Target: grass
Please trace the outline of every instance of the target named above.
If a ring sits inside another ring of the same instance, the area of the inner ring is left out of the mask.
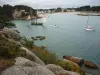
[[[56,64],[57,58],[55,53],[50,52],[43,47],[38,47],[34,45],[31,51],[36,55],[46,64]]]

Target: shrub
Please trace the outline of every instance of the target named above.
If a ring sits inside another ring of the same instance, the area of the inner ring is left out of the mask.
[[[10,26],[15,26],[15,24],[9,21],[7,22],[5,22],[5,26],[9,27]]]
[[[1,14],[3,15],[1,15],[0,13],[0,20],[5,21],[10,21],[10,18],[6,15]]]
[[[85,75],[85,74],[78,65],[68,60],[69,61],[62,60],[58,60],[57,62],[57,66],[58,64],[60,66],[66,70],[76,72],[80,74],[81,75]]]
[[[48,51],[44,48],[42,47],[33,46],[32,52],[36,55],[46,64],[56,64],[57,59],[56,54]]]
[[[28,48],[31,49],[34,43],[34,41],[29,39],[25,37],[22,37],[22,39],[21,44],[22,44]]]
[[[0,41],[0,57],[5,58],[14,58],[18,56],[22,56],[26,55],[26,52],[21,50],[20,49],[20,45],[14,42],[11,42],[4,38],[1,38]]]
[[[4,27],[15,27],[15,24],[9,21],[4,21],[0,20],[0,25],[2,25]]]

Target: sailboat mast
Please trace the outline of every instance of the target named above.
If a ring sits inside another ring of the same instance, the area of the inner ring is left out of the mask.
[[[38,15],[38,5],[37,3],[37,8],[36,12]],[[36,18],[36,24],[37,22],[37,16]]]
[[[30,7],[30,17],[32,20],[32,9]]]
[[[88,26],[89,20],[89,14],[88,17],[87,24]]]

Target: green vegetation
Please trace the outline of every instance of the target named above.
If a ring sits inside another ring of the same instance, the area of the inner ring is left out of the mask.
[[[68,63],[68,62],[61,61],[57,62],[58,60],[55,53],[50,52],[47,50],[46,49],[44,46],[40,47],[38,47],[34,45],[34,41],[29,39],[25,37],[22,37],[21,43],[26,47],[30,49],[30,51],[31,51],[37,56],[46,64],[55,64],[59,65],[65,69],[66,70],[77,72],[81,74],[82,75],[86,75],[82,72],[84,71],[81,71],[80,67],[76,65],[71,62]],[[20,45],[12,41],[10,41],[3,37],[0,37],[0,59],[4,59],[3,63],[2,62],[1,60],[0,62],[1,64],[5,63],[7,66],[5,66],[5,68],[0,67],[2,69],[4,69],[8,67],[9,66],[11,66],[16,62],[13,60],[11,61],[10,59],[14,59],[16,57],[20,56],[25,57],[31,60],[33,60],[35,59],[30,56],[27,56],[26,53],[26,51],[20,50]]]
[[[35,55],[36,53],[36,57],[37,56],[46,64],[56,64],[57,58],[55,53],[49,52],[49,51],[44,48],[46,47],[41,46],[43,47],[39,47],[34,45],[34,41],[29,39],[25,37],[22,37],[21,44],[22,44],[26,47],[30,49]],[[32,60],[34,59],[29,56],[25,56],[31,59]],[[51,60],[51,58],[52,58],[52,59]]]
[[[37,15],[36,11],[32,8],[24,5],[20,5],[12,6],[8,4],[5,5],[1,6],[0,7],[0,28],[7,27],[11,26],[15,26],[15,24],[11,22],[9,22],[15,18],[13,18],[13,14],[15,10],[15,9],[20,10],[24,10],[26,11],[21,14],[23,18],[24,17],[30,15],[30,14],[34,16],[38,16]],[[26,14],[26,12],[27,12],[27,13]],[[2,26],[3,27],[1,27],[1,26]]]
[[[8,4],[1,6],[0,7],[0,16],[3,16],[5,20],[7,18],[9,19],[7,20],[12,20],[13,18],[13,13],[15,9],[20,10],[25,10],[25,12],[30,12],[27,14],[31,14],[35,16],[37,15],[35,10],[32,8],[24,5],[20,5],[12,6]],[[24,15],[24,14],[23,13],[23,15]],[[1,18],[0,17],[0,19],[1,19]]]
[[[100,6],[92,6],[92,7],[89,5],[85,6],[84,6],[77,8],[76,7],[76,11],[89,11],[100,12]]]
[[[25,37],[22,37],[21,44],[22,44],[26,47],[30,49],[33,47],[34,41],[29,39]]]
[[[15,26],[15,24],[9,21],[12,19],[13,19],[12,12],[12,6],[8,5],[4,5],[1,7],[0,5],[0,28],[7,27]]]
[[[85,75],[85,74],[81,69],[79,66],[74,63],[70,61],[58,60],[57,63],[57,65],[59,65],[66,70],[76,72],[80,74],[81,75]]]
[[[15,24],[9,21],[0,21],[0,26],[7,27],[15,27]]]
[[[62,8],[58,7],[56,10],[56,12],[62,12]]]
[[[41,46],[43,47],[38,47],[34,45],[31,51],[35,54],[46,64],[56,64],[57,58],[55,53],[49,52],[49,51],[44,48],[46,47]]]
[[[49,51],[44,48],[46,47],[38,47],[34,45],[34,41],[29,39],[25,37],[22,37],[22,39],[21,44],[28,48],[29,49],[35,54],[46,64],[57,64],[64,68],[65,70],[74,71],[80,73],[81,75],[85,75],[84,74],[80,69],[80,67],[76,67],[78,66],[71,64],[73,63],[68,63],[61,61],[57,62],[57,58],[55,53],[49,52]],[[0,60],[0,65],[5,64],[8,66],[9,66],[13,65],[15,61],[13,60],[6,60],[5,59],[9,59],[7,58],[14,59],[16,57],[21,56],[25,57],[26,56],[26,52],[21,50],[20,49],[20,45],[14,42],[10,41],[9,41],[5,38],[3,36],[3,39],[0,35],[0,57],[1,59],[3,58],[4,60],[2,60]],[[13,7],[9,5],[3,5],[3,7],[0,6],[0,11],[1,9],[0,14],[0,26],[2,25],[3,27],[7,26],[5,27],[14,26],[16,25],[14,24],[11,22],[9,22],[13,19],[13,15],[12,15],[15,9],[20,10],[26,9],[25,10],[26,12],[30,12],[30,13],[27,14],[28,16],[28,14],[34,14],[32,15],[37,16],[36,11],[30,7],[21,5],[18,5]],[[98,11],[100,7],[92,7],[91,9],[95,11]],[[62,8],[58,8],[57,7],[56,12],[61,12],[62,10]],[[22,17],[23,16],[27,15],[25,13],[22,13]],[[86,7],[89,11],[90,7]],[[78,10],[82,11],[84,9],[82,8],[82,10],[80,10],[81,8]],[[52,12],[54,9],[51,9]],[[31,13],[31,10],[33,12]],[[85,9],[85,7],[83,8]]]
[[[0,17],[2,15],[6,17],[6,18],[4,19],[9,18],[9,20],[13,19],[12,12],[13,14],[13,9],[12,11],[13,7],[12,6],[7,4],[8,5],[4,5],[1,7],[0,5]]]
[[[20,45],[16,44],[18,43],[8,41],[6,38],[4,38],[0,37],[0,57],[3,58],[14,58],[18,56],[23,56],[27,53],[24,51],[20,50]]]
[[[10,21],[10,17],[9,19],[6,15],[0,15],[0,21]]]
[[[13,10],[17,9],[18,10],[25,10],[25,12],[29,12],[27,14],[23,13],[22,12],[22,16],[29,15],[30,14],[34,16],[37,16],[37,14],[36,10],[28,6],[24,5],[15,5],[13,8]]]
[[[76,72],[81,74],[82,75],[86,75],[84,73],[78,65],[74,64],[73,63],[69,61],[70,62],[66,62],[62,60],[58,60],[58,59],[55,53],[49,52],[50,51],[46,50],[46,47],[42,46],[40,47],[33,45],[33,41],[28,39],[24,37],[24,42],[25,42],[27,43],[23,44],[25,46],[29,48],[30,48],[31,52],[32,52],[37,56],[46,64],[55,64],[59,65],[65,69],[66,70]],[[25,57],[30,59],[31,60],[35,60],[29,56],[27,56]]]
[[[0,7],[0,28],[7,27],[11,26],[15,26],[15,24],[11,22],[8,22],[14,19],[13,15],[14,16],[13,14],[15,10],[24,10],[26,11],[21,13],[21,17],[25,17],[31,14],[33,16],[37,16],[36,10],[35,10],[32,8],[24,5],[20,5],[12,6],[8,4],[1,6]],[[1,26],[2,26],[3,27],[1,27]]]

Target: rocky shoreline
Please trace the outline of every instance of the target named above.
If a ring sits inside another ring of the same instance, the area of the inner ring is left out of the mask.
[[[81,16],[100,16],[100,13],[94,14],[96,13],[79,13],[76,15]]]
[[[86,73],[81,69],[81,65],[85,64],[85,66],[91,68],[96,69],[100,68],[97,65],[89,61],[85,61],[83,58],[71,56],[63,56],[63,59],[59,59],[57,62],[57,64],[51,64],[53,63],[47,64],[45,64],[39,57],[35,55],[33,50],[37,49],[36,50],[36,51],[41,50],[39,51],[43,50],[45,54],[50,54],[50,52],[49,51],[44,48],[46,47],[40,47],[34,46],[34,48],[30,49],[26,47],[22,44],[20,40],[21,40],[21,37],[19,33],[17,32],[19,31],[15,31],[11,29],[5,27],[1,30],[0,31],[0,48],[4,49],[8,48],[6,49],[12,49],[14,48],[15,50],[15,46],[19,51],[18,52],[20,51],[20,55],[19,52],[13,59],[14,63],[12,65],[10,61],[10,63],[11,65],[7,67],[8,66],[3,66],[7,68],[4,68],[0,66],[1,75],[92,75]],[[5,45],[5,48],[2,48],[2,45]],[[2,42],[10,43],[8,44],[6,44]],[[4,63],[0,63],[1,66]],[[36,38],[40,38],[42,37],[38,37]],[[13,48],[9,48],[9,47],[13,47]],[[54,58],[49,58],[52,59]]]
[[[93,69],[98,69],[100,67],[98,66],[94,63],[91,61],[87,61],[82,58],[78,57],[70,56],[63,56],[63,58],[71,61],[77,64],[81,67],[83,65],[85,65],[85,67]]]

